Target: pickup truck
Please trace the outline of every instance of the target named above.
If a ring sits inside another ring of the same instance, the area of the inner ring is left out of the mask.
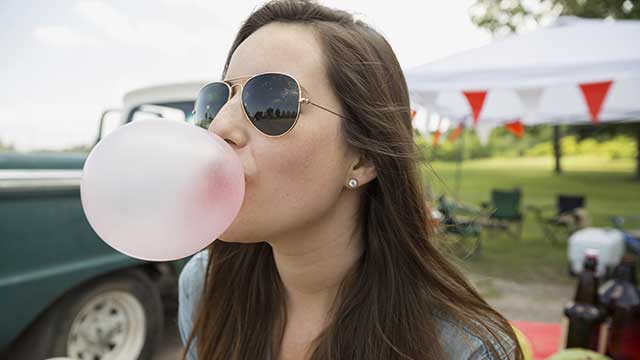
[[[189,258],[168,262],[148,262],[129,257],[116,251],[99,238],[88,223],[81,205],[79,189],[84,162],[89,153],[22,153],[0,152],[0,320],[0,359],[31,359],[40,360],[62,356],[77,359],[151,359],[161,340],[166,306],[177,306],[177,275]],[[104,136],[104,120],[108,115],[118,120],[116,126],[143,118],[154,117],[190,121],[194,101],[198,91],[204,84],[196,82],[155,86],[126,93],[119,115],[104,113],[101,119],[97,137],[93,146]]]

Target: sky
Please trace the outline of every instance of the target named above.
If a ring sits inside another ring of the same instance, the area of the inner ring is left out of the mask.
[[[0,129],[0,142],[13,145],[18,151],[57,150],[91,143],[95,138],[101,113],[104,109],[121,107],[123,95],[128,91],[147,86],[172,82],[217,80],[222,70],[228,49],[242,21],[264,1],[236,0],[161,0],[151,1],[129,0],[58,0],[54,1],[2,0],[0,4]],[[373,26],[387,38],[396,53],[402,67],[406,69],[489,43],[491,34],[472,25],[468,11],[474,0],[381,1],[361,0],[320,0],[321,4],[350,11]]]

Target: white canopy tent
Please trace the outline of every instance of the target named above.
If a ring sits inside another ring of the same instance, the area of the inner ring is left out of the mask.
[[[640,20],[602,20],[561,17],[553,25],[525,34],[514,34],[485,46],[464,52],[405,71],[413,104],[450,119],[452,124],[473,120],[473,124],[491,127],[518,120],[527,125],[550,123],[575,124],[579,123],[619,121],[640,121]]]

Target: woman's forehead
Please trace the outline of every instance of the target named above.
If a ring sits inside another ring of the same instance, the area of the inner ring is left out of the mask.
[[[280,72],[292,75],[306,88],[311,88],[315,82],[323,81],[325,77],[324,64],[324,59],[320,43],[315,36],[311,27],[299,24],[290,24],[275,22],[262,27],[255,32],[239,45],[232,56],[226,76],[227,79],[244,77],[267,72]]]

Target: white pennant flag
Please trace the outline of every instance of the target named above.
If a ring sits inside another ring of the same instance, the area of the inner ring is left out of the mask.
[[[543,94],[544,88],[526,88],[524,89],[517,89],[515,90],[517,94],[524,106],[525,113],[523,114],[522,119],[523,123],[527,123],[527,120],[531,119],[534,114],[537,110],[541,100]]]
[[[481,144],[481,145],[486,146],[488,143],[490,135],[492,131],[496,126],[496,124],[494,123],[488,123],[480,122],[476,125],[475,129],[476,133]]]
[[[411,98],[416,100],[416,102],[432,111],[436,110],[436,103],[438,92],[432,91],[422,91],[418,92],[414,92]]]

